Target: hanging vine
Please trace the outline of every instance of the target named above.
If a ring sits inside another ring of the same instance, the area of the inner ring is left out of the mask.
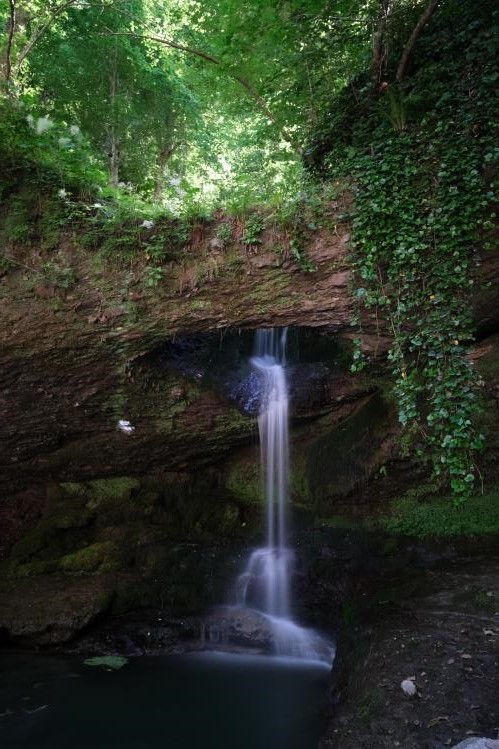
[[[479,378],[466,354],[473,339],[472,296],[477,249],[491,248],[496,224],[494,179],[499,169],[498,125],[495,113],[498,103],[496,84],[499,74],[491,46],[495,45],[493,28],[484,26],[479,35],[471,24],[448,47],[457,42],[467,50],[464,62],[456,56],[443,57],[439,67],[404,86],[394,86],[357,128],[357,142],[346,149],[347,157],[336,152],[329,162],[334,175],[349,179],[355,194],[352,254],[358,302],[388,325],[393,342],[389,355],[400,424],[405,428],[406,444],[414,447],[421,459],[431,462],[434,478],[450,485],[457,503],[469,497],[480,474],[476,459],[484,441],[477,424]],[[360,329],[351,369],[357,372],[365,366]],[[423,117],[412,108],[414,101],[425,106]],[[438,92],[432,89],[434,79],[440,77]]]

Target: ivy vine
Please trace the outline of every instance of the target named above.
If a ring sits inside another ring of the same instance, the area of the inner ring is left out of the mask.
[[[357,142],[348,144],[346,157],[336,150],[329,161],[333,175],[349,179],[356,198],[352,218],[352,254],[358,303],[389,327],[393,342],[389,355],[399,419],[405,430],[407,444],[414,447],[421,459],[430,461],[434,478],[450,485],[457,503],[466,499],[473,491],[480,474],[476,458],[485,441],[477,425],[479,377],[466,353],[473,339],[472,296],[478,249],[491,249],[497,224],[494,206],[497,202],[494,180],[499,170],[498,126],[497,57],[491,58],[491,44],[497,45],[491,27],[483,26],[479,35],[474,24],[465,28],[458,40],[468,50],[464,61],[450,53],[454,40],[449,41],[449,59],[443,58],[439,72],[433,68],[397,91],[397,101],[404,114],[393,121],[379,116],[383,101],[376,102],[363,125],[358,127]],[[357,372],[366,365],[359,326],[351,370]],[[424,113],[410,111],[411,98],[426,103]],[[499,29],[499,13],[493,13],[495,28]]]
[[[473,339],[470,266],[477,243],[477,235],[485,221],[484,211],[488,203],[478,169],[476,152],[466,140],[451,149],[444,147],[445,138],[429,145],[418,132],[401,134],[387,140],[371,154],[354,158],[350,170],[356,184],[356,205],[353,223],[355,272],[361,284],[356,294],[368,308],[381,308],[394,336],[389,356],[393,372],[399,419],[410,435],[429,446],[435,476],[448,479],[455,495],[462,499],[471,493],[477,471],[474,454],[483,446],[483,437],[475,427],[473,418],[477,411],[476,373],[466,356],[467,345]]]

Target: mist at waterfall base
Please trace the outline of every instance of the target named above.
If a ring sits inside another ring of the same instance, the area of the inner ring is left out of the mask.
[[[289,403],[286,362],[287,329],[269,329],[256,331],[254,351],[251,364],[259,379],[260,406],[258,420],[261,454],[262,484],[266,502],[266,545],[253,551],[244,572],[238,577],[235,588],[235,606],[225,610],[226,620],[217,622],[214,632],[208,628],[208,637],[223,642],[231,620],[241,619],[241,610],[250,612],[254,627],[266,629],[272,654],[320,663],[330,668],[334,655],[334,648],[317,633],[298,625],[292,618],[291,583],[295,561],[293,550],[288,547],[287,510],[289,494]]]
[[[209,654],[133,658],[118,672],[84,665],[82,659],[32,654],[3,654],[0,660],[0,746],[5,749],[191,749],[315,749],[323,727],[322,713],[328,673],[303,661],[286,662],[266,657]]]

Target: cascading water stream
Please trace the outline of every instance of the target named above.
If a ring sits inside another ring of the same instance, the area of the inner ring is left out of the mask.
[[[263,480],[266,502],[267,545],[254,551],[251,555],[246,570],[238,579],[236,588],[237,603],[244,608],[256,610],[265,616],[272,630],[275,653],[331,663],[334,653],[330,645],[314,632],[303,628],[292,621],[291,614],[290,592],[294,558],[292,550],[286,546],[287,540],[286,518],[289,489],[289,457],[288,390],[285,366],[287,330],[270,329],[256,331],[255,350],[251,363],[262,379],[260,406],[258,421],[259,426]]]
[[[288,391],[284,366],[285,361],[286,329],[281,333],[272,329],[257,332],[254,355],[251,362],[262,378],[262,393],[258,421],[259,427],[264,488],[267,506],[266,510],[267,546],[254,551],[250,558],[247,569],[238,582],[238,599],[241,604],[247,605],[249,599],[260,610],[272,616],[290,617],[290,577],[292,562],[292,553],[286,547],[286,509],[288,494],[289,460],[288,429]]]

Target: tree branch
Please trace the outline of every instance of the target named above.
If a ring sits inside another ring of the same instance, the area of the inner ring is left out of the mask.
[[[169,39],[152,34],[139,34],[132,32],[112,32],[111,31],[101,33],[107,36],[126,36],[138,39],[146,39],[197,57],[218,66],[223,66],[223,62],[218,58],[210,54],[198,49],[189,47]],[[246,78],[227,70],[228,75],[242,86],[259,107],[268,119],[280,129],[284,137],[297,153],[302,154],[302,148],[288,132],[279,124],[263,98],[251,83]]]
[[[76,4],[80,0],[67,0],[56,7],[45,23],[43,24],[35,31],[22,50],[16,63],[16,72],[17,74],[24,60],[35,45],[58,16],[69,7]]]
[[[376,89],[381,82],[384,57],[383,48],[383,43],[389,12],[390,0],[381,0],[380,14],[378,18],[372,38],[373,54],[373,84]]]
[[[16,17],[16,13],[15,0],[9,0],[9,26],[7,46],[6,50],[5,73],[5,79],[8,83],[10,79],[11,73],[11,54],[15,29]]]
[[[421,34],[424,28],[436,10],[439,2],[439,0],[431,0],[416,24],[404,48],[397,70],[395,79],[397,83],[402,81],[405,76],[408,63],[412,50],[417,40]]]

